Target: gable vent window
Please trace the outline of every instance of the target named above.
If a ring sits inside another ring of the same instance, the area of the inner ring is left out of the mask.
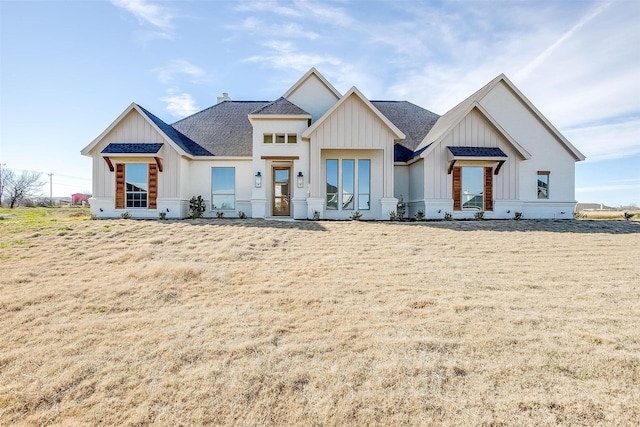
[[[264,134],[263,137],[263,141],[266,145],[267,144],[273,143],[273,134]]]
[[[285,141],[285,134],[276,134],[275,137],[275,142],[278,143],[284,143]]]
[[[293,144],[297,143],[297,135],[295,134],[287,134],[287,143],[289,144]]]

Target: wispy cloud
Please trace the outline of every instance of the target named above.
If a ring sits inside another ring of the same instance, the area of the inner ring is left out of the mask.
[[[288,41],[269,40],[261,44],[268,49],[265,54],[252,56],[243,60],[246,62],[253,62],[262,63],[273,68],[278,69],[293,70],[297,72],[306,72],[312,65],[325,64],[337,65],[341,64],[340,59],[332,56],[300,52],[292,42]]]
[[[161,98],[161,101],[168,103],[165,109],[173,116],[179,118],[185,117],[193,114],[200,110],[193,96],[187,93],[182,93],[177,89],[168,89],[165,97]]]
[[[149,24],[167,34],[174,28],[172,23],[174,16],[172,12],[169,8],[152,3],[147,0],[111,0],[112,4],[133,14],[140,22]]]
[[[315,22],[321,22],[336,26],[341,26],[345,27],[354,23],[354,20],[344,8],[329,6],[321,2],[314,2],[306,0],[297,0],[284,6],[275,0],[242,1],[235,9],[243,12],[265,12],[298,19],[301,20],[311,20]]]
[[[593,162],[628,157],[635,155],[640,154],[640,118],[619,123],[615,123],[592,126],[587,126],[571,128],[563,131],[564,135],[585,154],[587,158],[587,162]]]
[[[175,59],[177,60],[172,60],[166,65],[151,70],[156,73],[160,82],[163,83],[172,83],[178,75],[185,75],[191,78],[192,82],[199,82],[206,76],[206,72],[201,68],[185,60]]]
[[[561,45],[574,35],[590,21],[596,17],[609,7],[611,3],[601,3],[596,9],[580,19],[572,28],[563,34],[552,44],[548,47],[539,55],[534,59],[523,67],[519,72],[514,75],[514,79],[523,80],[530,76],[531,73],[550,57],[553,52],[557,50],[560,45]]]
[[[226,28],[234,29],[238,29],[256,34],[264,35],[270,37],[290,38],[316,40],[319,36],[317,33],[303,27],[296,23],[269,23],[263,20],[252,17],[248,17],[239,26],[230,25]]]

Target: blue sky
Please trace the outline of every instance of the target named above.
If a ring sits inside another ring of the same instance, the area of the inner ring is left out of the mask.
[[[370,99],[408,100],[441,115],[499,74],[504,72],[555,126],[588,158],[576,166],[576,199],[582,202],[602,202],[613,206],[640,202],[640,2],[636,1],[316,1],[156,1],[152,0],[74,1],[22,1],[0,0],[0,161],[5,167],[53,173],[53,195],[62,196],[91,189],[91,160],[78,152],[101,133],[133,100],[169,123],[213,104],[223,90],[236,100],[275,100],[313,65],[344,94],[354,84]]]

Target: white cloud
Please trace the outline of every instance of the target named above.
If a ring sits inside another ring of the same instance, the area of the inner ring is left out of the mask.
[[[172,21],[174,17],[170,9],[150,2],[146,0],[111,0],[112,4],[125,10],[133,14],[139,21],[148,23],[166,32],[170,31],[173,28]]]
[[[304,28],[298,24],[289,22],[280,24],[269,23],[254,17],[248,17],[238,26],[231,25],[226,27],[232,29],[238,29],[248,31],[255,34],[263,35],[269,37],[279,37],[314,40],[318,38],[318,34],[308,29]]]
[[[335,57],[316,54],[300,53],[292,42],[288,41],[282,41],[270,40],[261,44],[271,51],[261,55],[255,55],[245,59],[244,62],[253,62],[262,63],[273,68],[278,69],[292,70],[298,72],[305,72],[314,65],[323,64],[340,65],[341,61]]]
[[[632,156],[640,153],[640,119],[635,119],[622,122],[592,126],[585,126],[561,130],[564,136],[568,138],[587,158],[586,162],[593,162]]]
[[[191,77],[192,81],[197,82],[201,81],[206,76],[206,72],[201,68],[187,61],[178,59],[176,60],[172,60],[167,64],[161,67],[151,70],[156,73],[160,82],[165,83],[172,83],[177,75],[185,75]]]
[[[353,24],[354,20],[349,15],[344,8],[332,7],[320,2],[313,2],[305,0],[295,0],[291,6],[284,6],[275,0],[259,0],[240,3],[235,9],[242,12],[268,12],[283,16],[296,18],[300,20],[311,20],[315,22],[322,22],[334,25],[346,27]]]
[[[195,99],[189,93],[179,93],[179,89],[169,89],[166,96],[160,99],[168,105],[164,108],[173,116],[179,118],[185,117],[194,114],[201,109],[196,104]]]

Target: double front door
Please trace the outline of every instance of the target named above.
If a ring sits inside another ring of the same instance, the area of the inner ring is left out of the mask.
[[[272,208],[273,216],[290,216],[290,202],[291,196],[290,191],[291,167],[273,167],[273,193]]]

